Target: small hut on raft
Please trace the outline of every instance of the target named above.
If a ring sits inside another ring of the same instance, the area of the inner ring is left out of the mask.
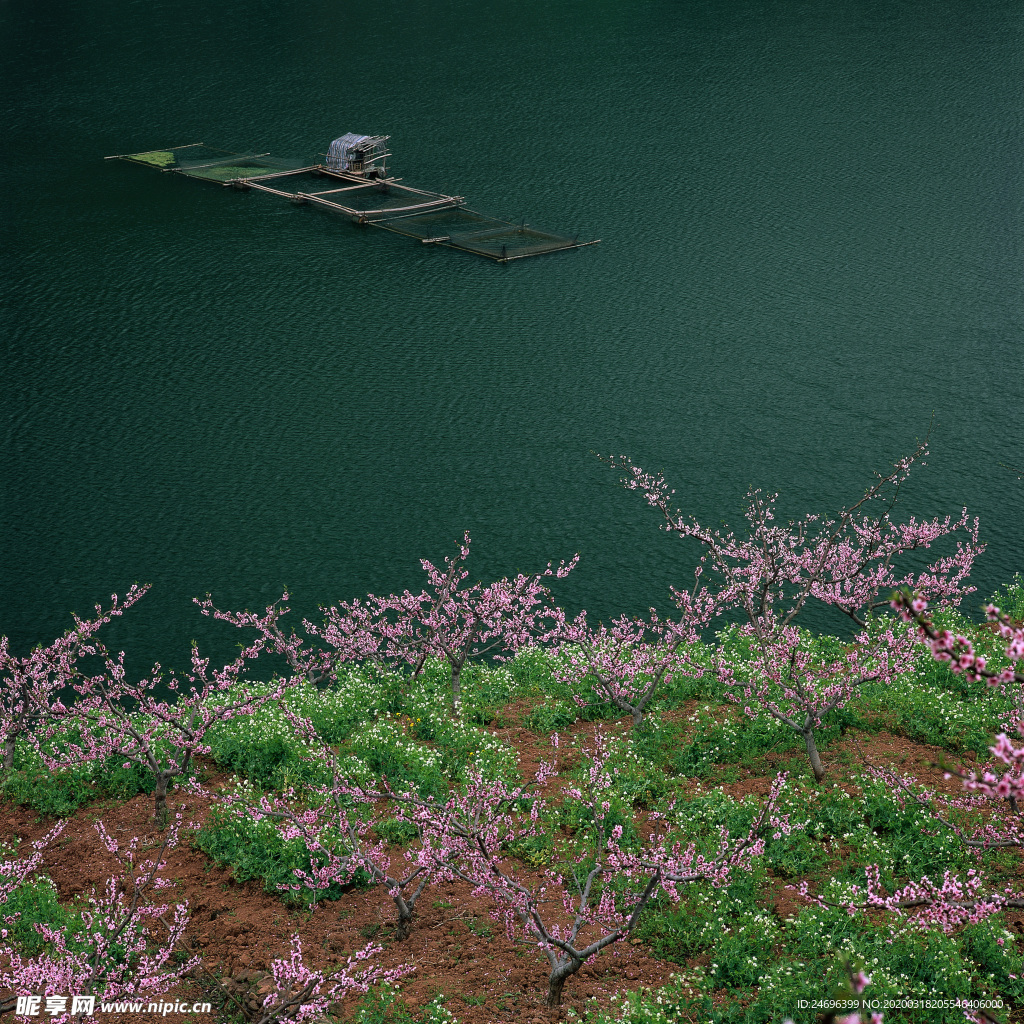
[[[386,158],[391,155],[387,148],[387,141],[391,136],[372,136],[348,133],[333,140],[329,147],[326,159],[326,168],[332,171],[373,178],[386,178]]]

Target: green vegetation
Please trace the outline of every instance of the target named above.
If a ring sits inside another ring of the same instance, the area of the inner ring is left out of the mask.
[[[442,996],[437,996],[418,1013],[414,1015],[398,997],[394,988],[385,984],[370,992],[360,1003],[349,1020],[349,1024],[458,1024],[457,1020],[444,1004],[446,999]]]
[[[301,839],[283,839],[272,821],[265,818],[256,822],[249,814],[232,812],[226,809],[214,809],[209,822],[200,830],[195,839],[195,845],[217,863],[230,866],[235,880],[240,883],[253,879],[262,880],[265,891],[277,894],[288,904],[311,907],[321,900],[338,900],[342,894],[341,886],[333,885],[325,891],[318,892],[303,886],[295,874],[296,870],[309,874],[313,865],[309,853]],[[359,872],[354,881],[358,885],[365,880],[365,873]],[[336,849],[345,849],[339,837]]]
[[[614,1011],[587,1011],[586,1024],[680,1020],[736,1024],[813,1020],[796,1003],[835,997],[849,965],[870,975],[872,1000],[1003,999],[1002,1021],[1011,1007],[1024,1007],[1024,949],[1003,914],[947,932],[905,916],[847,911],[852,886],[864,887],[867,867],[876,865],[887,893],[921,878],[978,871],[989,889],[1019,888],[1019,850],[971,850],[917,802],[873,774],[850,737],[866,743],[882,730],[898,738],[902,757],[924,769],[934,756],[911,744],[927,744],[944,751],[951,764],[984,761],[995,733],[1005,729],[1016,707],[1013,695],[963,681],[923,651],[917,665],[894,687],[867,683],[817,734],[827,780],[815,784],[798,736],[766,716],[753,720],[738,711],[711,675],[664,687],[640,730],[615,727],[606,826],[622,825],[622,848],[634,845],[648,811],[666,815],[672,840],[713,855],[722,828],[740,830],[751,820],[767,784],[780,770],[791,773],[779,808],[797,828],[766,841],[764,856],[722,888],[692,886],[677,904],[659,896],[646,908],[634,936],[650,954],[680,966],[673,983],[659,992],[623,993]],[[558,752],[561,779],[582,781],[590,765],[576,743],[583,722],[619,722],[620,712],[584,692],[582,708],[552,674],[551,654],[531,648],[503,666],[470,666],[463,675],[464,716],[450,718],[448,670],[433,662],[417,680],[367,667],[344,667],[326,686],[297,686],[257,715],[228,720],[210,733],[213,762],[236,773],[234,793],[249,802],[293,788],[296,802],[315,803],[330,780],[287,714],[308,718],[353,777],[441,797],[473,769],[517,785],[526,776],[515,750],[494,730],[513,725],[527,727],[542,759],[554,756],[550,733],[562,731]],[[301,906],[345,896],[340,886],[319,894],[297,887],[295,870],[310,871],[311,857],[300,839],[283,840],[273,822],[217,809],[193,842],[213,860],[231,867],[236,879],[260,878],[266,890]],[[128,797],[152,785],[145,773],[111,764],[48,774],[29,745],[21,744],[1,794],[49,815],[63,814],[100,795]],[[541,813],[539,835],[506,848],[526,866],[565,869],[584,853],[595,822],[577,804],[552,799]],[[0,912],[20,915],[13,937],[28,953],[41,943],[32,922],[63,920],[51,883],[44,878],[19,888]],[[364,999],[352,1020],[450,1024],[454,1019],[439,999],[414,1017],[386,986]],[[965,1019],[958,1008],[885,1009],[885,1024],[945,1024]],[[967,633],[999,665],[998,638],[959,615],[947,615],[943,624]],[[416,840],[416,829],[394,819],[374,825],[375,838],[397,848]],[[1018,577],[998,598],[1014,615],[1024,613],[1024,579]],[[718,647],[742,672],[746,653],[727,630],[718,637]],[[830,905],[820,906],[800,897],[792,887],[802,883]],[[968,810],[950,812],[951,820],[974,826],[981,820]],[[744,798],[726,791],[731,783],[749,783]],[[477,936],[491,937],[490,925],[473,924]]]
[[[170,151],[149,151],[130,155],[130,159],[140,163],[148,164],[162,169],[175,165],[176,159],[174,153]]]
[[[240,162],[236,163],[201,167],[191,170],[186,167],[182,169],[185,175],[222,182],[226,182],[238,178],[255,176],[260,174],[269,173],[267,167],[250,162]]]

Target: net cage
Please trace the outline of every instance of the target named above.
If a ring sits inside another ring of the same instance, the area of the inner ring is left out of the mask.
[[[580,246],[577,238],[536,229],[524,223],[519,224],[491,217],[462,207],[454,209],[379,220],[375,225],[422,241],[476,254],[501,262],[526,256],[541,254]]]
[[[174,171],[193,178],[219,183],[225,183],[242,178],[256,178],[294,171],[303,168],[302,160],[272,157],[267,154],[254,154],[236,153],[202,145],[191,145],[160,150],[155,150],[125,155],[124,159],[166,171]]]
[[[145,151],[110,157],[219,184],[259,190],[300,203],[315,205],[347,216],[361,224],[367,224],[428,243],[467,252],[500,262],[590,245],[596,243],[489,216],[466,208],[463,198],[412,187],[378,173],[364,158],[361,171],[352,171],[354,147],[363,146],[363,157],[376,151],[381,159],[389,154],[383,148],[388,136],[377,137],[349,135],[333,141],[327,165],[304,165],[302,160],[272,157],[264,153],[237,153],[197,144]],[[378,151],[367,147],[367,142],[380,147]]]
[[[305,196],[323,203],[332,204],[347,212],[352,211],[361,215],[367,220],[374,221],[400,216],[406,212],[411,212],[428,204],[457,204],[457,198],[398,186],[385,182],[373,182],[363,185],[323,184],[324,179],[320,179],[321,183],[314,187],[307,186],[299,190]]]
[[[461,198],[400,185],[391,180],[370,180],[335,172],[324,172],[321,168],[313,167],[271,176],[269,181],[261,181],[257,178],[243,178],[238,184],[251,186],[302,203],[311,202],[343,214],[362,223],[375,223],[381,220],[401,217],[411,213],[457,206],[462,202]]]

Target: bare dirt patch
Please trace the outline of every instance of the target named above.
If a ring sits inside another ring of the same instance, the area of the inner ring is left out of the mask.
[[[174,883],[160,894],[160,901],[173,905],[187,900],[190,914],[185,946],[202,956],[202,967],[189,982],[162,998],[190,1001],[229,998],[234,1010],[252,1015],[262,1000],[270,961],[289,957],[291,935],[300,934],[306,965],[329,971],[372,940],[385,948],[371,961],[385,968],[414,963],[416,970],[400,981],[400,996],[410,1008],[423,1007],[439,994],[449,997],[448,1007],[464,1024],[482,1024],[502,1020],[549,1021],[563,1019],[569,1007],[582,1014],[585,1006],[609,1006],[612,995],[624,990],[664,985],[680,966],[654,959],[640,946],[622,941],[591,961],[565,986],[563,1007],[550,1011],[543,1006],[548,968],[539,951],[509,942],[503,922],[491,919],[492,901],[474,895],[466,883],[442,883],[429,886],[419,901],[411,933],[404,942],[393,941],[394,907],[383,889],[353,889],[337,901],[323,901],[313,912],[291,909],[253,880],[239,885],[227,870],[190,845],[187,832],[180,845],[168,852],[164,876]],[[152,798],[140,795],[125,803],[98,801],[75,812],[59,839],[46,849],[41,870],[52,878],[63,902],[84,895],[118,871],[117,862],[104,846],[93,824],[101,819],[110,835],[125,844],[137,835],[143,858],[159,850],[165,834],[154,826]],[[28,843],[40,839],[54,824],[28,808],[1,804],[0,831]],[[191,795],[169,798],[171,813],[182,811],[185,820],[200,827],[208,818],[212,801]],[[543,760],[535,734],[513,729],[509,740],[521,752],[525,776],[532,759]],[[135,1024],[134,1014],[111,1015],[118,1024]],[[341,1009],[349,1012],[357,997],[348,997]],[[137,1020],[152,1023],[152,1015],[139,1015]]]

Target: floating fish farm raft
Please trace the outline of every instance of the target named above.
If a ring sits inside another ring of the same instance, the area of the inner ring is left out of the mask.
[[[241,154],[215,149],[201,143],[110,157],[242,190],[257,190],[299,204],[313,204],[350,218],[354,223],[380,228],[430,244],[472,253],[502,263],[521,258],[597,244],[598,240],[582,242],[578,239],[487,216],[465,207],[465,198],[414,188],[387,174],[388,136],[364,136],[350,133],[332,141],[323,163],[304,165],[302,161],[275,158],[267,154]]]

